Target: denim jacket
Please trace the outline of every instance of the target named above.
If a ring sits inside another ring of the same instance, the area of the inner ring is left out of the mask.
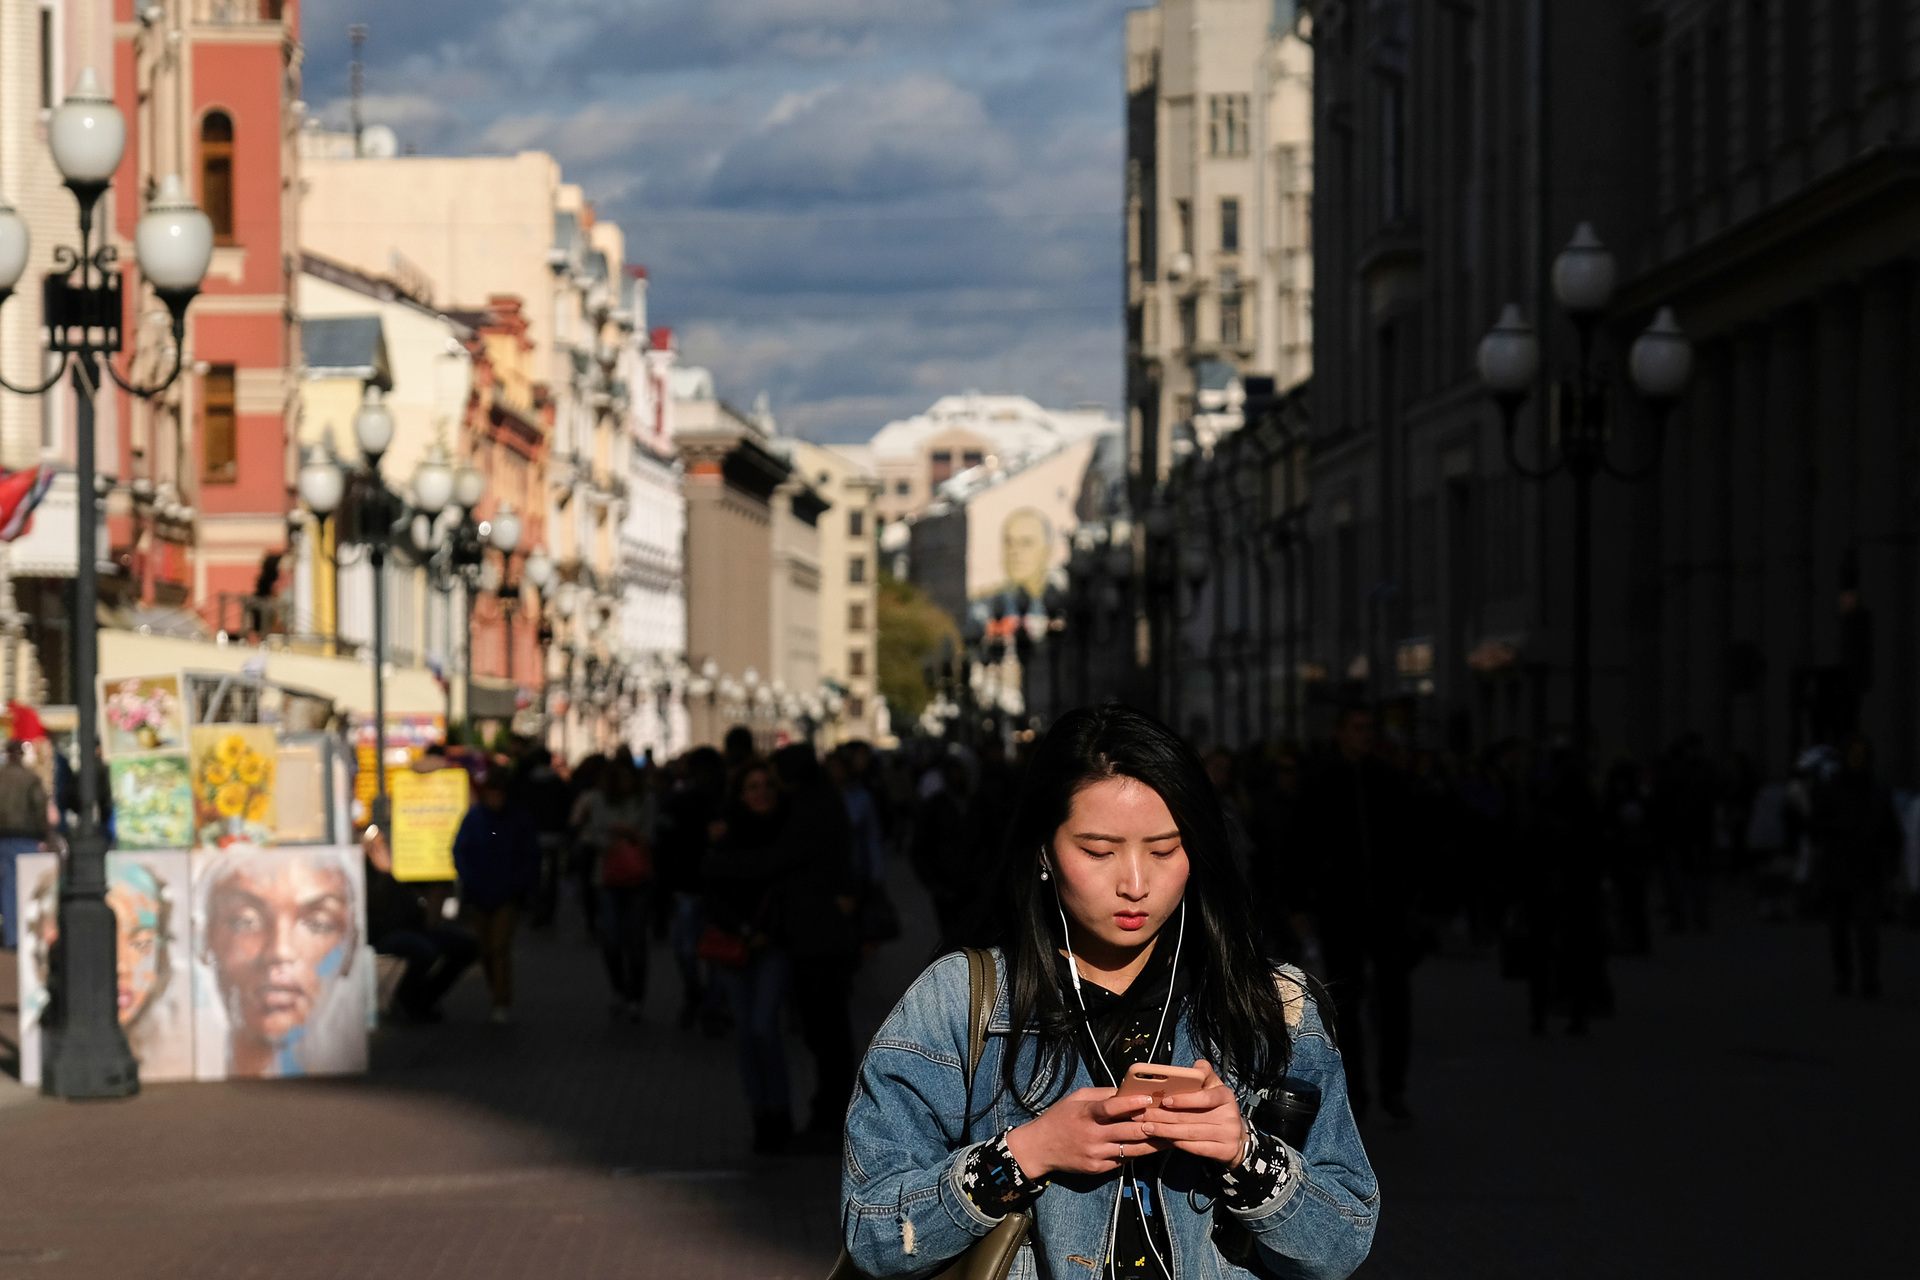
[[[969,1149],[1033,1117],[1063,1091],[1044,1071],[1019,1099],[1000,1088],[1002,1059],[1012,1043],[1005,962],[995,952],[1001,980],[974,1091],[972,1128],[964,1124],[969,989],[967,960],[959,953],[944,956],[923,972],[892,1012],[867,1050],[845,1130],[842,1195],[845,1243],[855,1267],[875,1278],[929,1273],[958,1255],[998,1223],[977,1209],[958,1181]],[[1253,1234],[1268,1272],[1285,1280],[1338,1280],[1355,1271],[1369,1251],[1379,1206],[1378,1188],[1350,1111],[1342,1062],[1296,969],[1280,970],[1293,1052],[1289,1072],[1322,1089],[1322,1105],[1304,1152],[1295,1153],[1295,1170],[1267,1203],[1236,1215]],[[1057,1175],[1034,1204],[1035,1227],[1008,1280],[1089,1280],[1101,1274],[1117,1175]],[[1201,1159],[1176,1151],[1166,1158],[1155,1202],[1164,1206],[1172,1245],[1172,1280],[1251,1280],[1251,1273],[1227,1262],[1211,1242],[1213,1170]],[[1015,1046],[1018,1081],[1031,1079],[1037,1040],[1026,1035]],[[1176,1065],[1190,1065],[1197,1057],[1186,1018],[1175,1031]],[[1081,1063],[1068,1090],[1095,1083]],[[1246,1113],[1251,1097],[1237,1082],[1231,1081]]]

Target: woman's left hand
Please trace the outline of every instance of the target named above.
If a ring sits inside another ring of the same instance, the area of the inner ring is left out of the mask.
[[[1146,1136],[1158,1145],[1169,1146],[1232,1168],[1240,1161],[1246,1138],[1246,1128],[1235,1093],[1227,1087],[1207,1061],[1201,1059],[1193,1065],[1207,1074],[1205,1087],[1195,1092],[1167,1096],[1161,1105],[1147,1109],[1141,1117]]]

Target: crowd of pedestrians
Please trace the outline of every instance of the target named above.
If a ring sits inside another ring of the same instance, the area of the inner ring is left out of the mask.
[[[854,975],[867,950],[900,934],[899,920],[884,885],[889,806],[873,794],[884,785],[874,752],[864,743],[848,743],[821,759],[812,746],[794,743],[763,755],[749,729],[730,731],[723,751],[701,747],[671,761],[637,760],[624,748],[563,768],[544,747],[523,742],[486,755],[434,750],[419,768],[467,767],[474,776],[474,802],[454,838],[457,885],[395,882],[386,842],[376,833],[367,842],[370,929],[376,949],[405,966],[386,1013],[399,1022],[437,1022],[441,997],[476,960],[483,970],[496,1024],[513,1021],[513,948],[519,924],[548,931],[574,909],[605,967],[612,1017],[641,1022],[651,979],[649,957],[656,940],[667,942],[679,988],[678,1028],[736,1040],[742,1090],[753,1119],[755,1151],[836,1150],[857,1061],[849,1010]],[[797,1126],[783,1032],[792,1019],[814,1063],[816,1086],[802,1124]]]
[[[1647,953],[1661,934],[1709,930],[1717,883],[1744,874],[1771,915],[1825,916],[1831,932],[1834,989],[1871,998],[1881,991],[1878,937],[1919,810],[1874,776],[1871,744],[1858,736],[1806,753],[1792,778],[1768,787],[1740,760],[1717,765],[1690,734],[1651,761],[1610,760],[1592,785],[1572,753],[1509,739],[1471,755],[1402,748],[1364,705],[1341,708],[1323,743],[1212,750],[1203,763],[1265,952],[1324,981],[1356,1115],[1408,1119],[1415,967],[1438,948],[1486,954],[1518,985],[1530,1030],[1580,1032],[1615,1009],[1609,957]],[[477,773],[474,806],[456,838],[459,913],[444,905],[454,886],[396,885],[379,842],[369,847],[369,920],[377,948],[406,964],[388,1012],[398,1020],[437,1021],[440,996],[477,960],[500,1022],[513,1018],[512,944],[519,923],[544,931],[575,911],[605,965],[611,1016],[641,1021],[656,942],[671,956],[680,1031],[733,1038],[756,1151],[836,1150],[858,1063],[848,1007],[861,959],[902,930],[885,884],[889,855],[899,853],[926,887],[941,935],[908,941],[931,954],[983,931],[1031,749],[917,740],[885,755],[855,742],[821,755],[799,743],[768,752],[743,728],[670,761],[635,760],[624,749],[565,767],[537,745],[492,756]],[[816,1087],[798,1124],[784,1033],[796,1027],[813,1062]]]

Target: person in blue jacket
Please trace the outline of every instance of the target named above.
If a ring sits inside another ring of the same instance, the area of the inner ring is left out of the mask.
[[[901,1000],[868,1047],[847,1118],[842,1180],[844,1241],[852,1264],[869,1278],[932,1273],[1018,1211],[1031,1212],[1033,1226],[1011,1265],[1010,1280],[1234,1280],[1247,1275],[1341,1280],[1367,1257],[1379,1209],[1379,1190],[1349,1108],[1344,1069],[1311,983],[1297,968],[1271,965],[1259,951],[1248,891],[1233,860],[1226,820],[1197,753],[1154,719],[1120,706],[1065,714],[1037,747],[1007,835],[994,907],[964,941],[991,947],[999,977],[979,1068],[969,1080],[969,961],[958,952],[935,960]],[[1320,1092],[1319,1112],[1297,1148],[1252,1122],[1262,1094]],[[1119,1093],[1120,1080],[1139,1062],[1199,1070],[1200,1088],[1161,1096]]]

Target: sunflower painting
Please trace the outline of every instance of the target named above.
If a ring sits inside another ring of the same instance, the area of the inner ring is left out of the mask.
[[[205,725],[191,729],[192,770],[195,840],[197,847],[223,847],[238,843],[269,845],[275,843],[276,821],[274,802],[276,738],[272,727],[252,725]]]

